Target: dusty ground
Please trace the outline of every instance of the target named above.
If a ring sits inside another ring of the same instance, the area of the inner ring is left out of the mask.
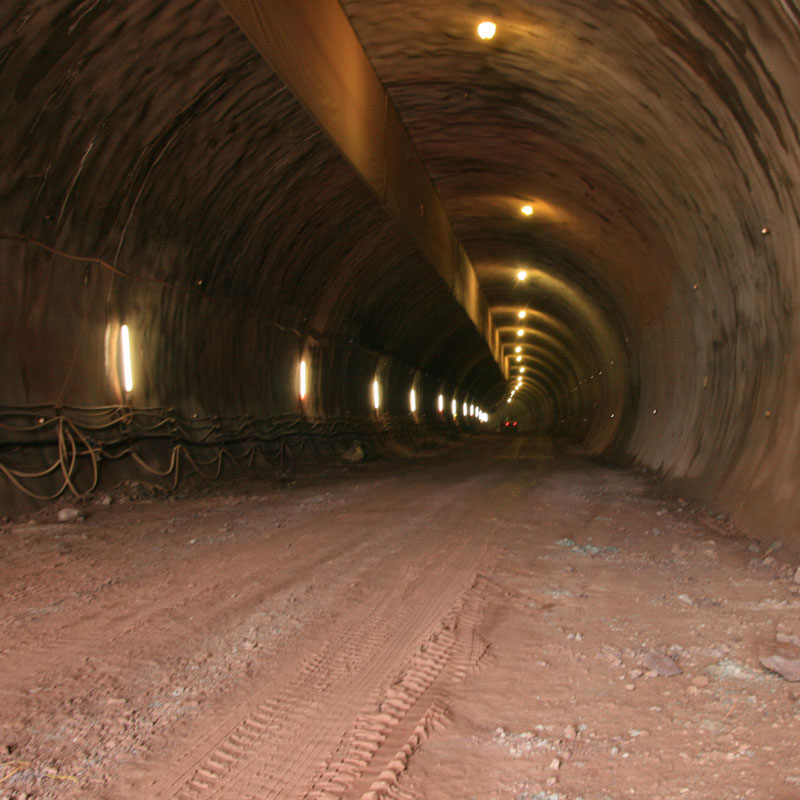
[[[0,798],[163,798],[235,800],[271,798],[512,798],[516,800],[727,799],[796,800],[800,795],[800,687],[761,666],[760,656],[800,654],[800,596],[790,552],[764,530],[746,538],[709,513],[677,498],[665,499],[641,476],[554,454],[546,439],[485,438],[407,460],[335,467],[286,485],[252,483],[197,498],[82,505],[85,519],[58,524],[54,509],[6,526],[0,539],[2,610],[0,625]]]

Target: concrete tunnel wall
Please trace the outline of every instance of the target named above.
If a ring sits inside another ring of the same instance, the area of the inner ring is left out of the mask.
[[[26,474],[52,456],[52,421],[67,412],[113,422],[115,456],[135,447],[134,428],[113,409],[120,405],[184,427],[196,418],[371,417],[369,383],[379,373],[389,416],[408,419],[408,388],[418,385],[423,414],[435,420],[438,391],[523,416],[533,427],[583,440],[591,451],[652,467],[733,512],[740,521],[799,539],[800,509],[794,497],[800,476],[798,281],[800,274],[800,89],[800,12],[793,0],[737,1],[440,3],[346,0],[341,5],[412,137],[474,267],[495,324],[502,364],[439,277],[217,2],[136,1],[123,7],[107,2],[8,3],[0,12],[0,159],[0,255],[4,464]],[[510,405],[505,402],[519,307],[527,308],[524,383]],[[116,341],[122,321],[131,326],[137,383],[128,397],[121,392]],[[302,356],[310,359],[312,392],[304,409],[297,403],[296,370]],[[491,43],[477,41],[473,27],[486,14],[499,24]],[[4,506],[16,504],[21,493],[6,479],[0,487]],[[46,494],[64,483],[58,469],[38,480]],[[114,474],[136,474],[136,464],[120,457]],[[523,201],[535,208],[530,219],[518,215]]]

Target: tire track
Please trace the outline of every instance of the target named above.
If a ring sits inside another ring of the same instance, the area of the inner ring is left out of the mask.
[[[443,623],[441,630],[431,637],[432,644],[447,638],[447,658],[443,664],[438,652],[432,647],[421,647],[400,685],[409,684],[417,699],[400,714],[392,717],[393,725],[386,725],[385,716],[379,716],[365,730],[380,740],[370,764],[365,764],[360,775],[345,791],[338,794],[309,794],[309,800],[327,800],[332,797],[342,800],[383,800],[400,791],[398,782],[407,769],[412,756],[433,732],[445,726],[448,721],[448,689],[462,682],[479,667],[489,648],[488,643],[480,636],[478,629],[486,603],[484,581],[478,576]],[[422,682],[440,662],[441,667],[422,692],[414,692],[420,686],[419,667],[423,665]],[[385,702],[393,702],[392,688],[387,693]],[[342,763],[353,763],[345,759]]]
[[[395,728],[451,661],[458,639],[453,629],[458,617],[451,614],[442,626],[442,620],[486,558],[487,537],[453,538],[418,562],[356,622],[352,623],[305,661],[296,679],[273,699],[251,698],[250,709],[219,734],[217,740],[170,783],[155,787],[154,795],[186,800],[203,800],[293,798],[330,798],[340,796],[360,776],[380,746],[374,738],[386,726]],[[366,703],[374,709],[379,702],[382,709],[378,718],[363,712]],[[397,664],[412,663],[398,679]],[[471,638],[466,652],[473,653],[476,648]],[[395,686],[394,694],[380,689]]]

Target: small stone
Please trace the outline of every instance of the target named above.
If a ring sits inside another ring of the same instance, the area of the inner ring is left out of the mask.
[[[78,509],[73,507],[64,507],[58,510],[57,515],[58,521],[62,523],[76,521],[80,517],[80,513]]]
[[[564,734],[565,738],[572,740],[576,739],[578,734],[576,728],[572,725],[568,725],[564,730]]]
[[[771,556],[767,556],[761,562],[763,566],[772,566],[776,563],[776,559],[775,558]]]
[[[779,654],[771,655],[767,657],[762,657],[759,659],[761,664],[768,669],[779,674],[786,680],[792,682],[796,682],[800,681],[800,650],[795,657]]]
[[[753,553],[759,553],[760,549],[758,545],[754,543],[751,543],[748,547],[748,552]]]
[[[250,640],[244,640],[243,644],[243,648],[246,650],[252,650],[256,648],[257,644],[254,642]]]
[[[693,605],[693,600],[689,595],[685,594],[680,594],[677,599],[681,602],[688,605]]]
[[[644,655],[641,662],[644,667],[662,677],[669,677],[682,674],[682,670],[670,657],[651,652]]]
[[[794,583],[799,584],[800,584],[800,566],[799,566],[796,571],[793,579]]]
[[[630,691],[634,691],[636,687],[634,683],[629,683],[624,686],[625,690]]]
[[[125,705],[127,701],[125,698],[112,696],[106,699],[106,704],[110,706],[118,706]]]
[[[112,504],[112,499],[109,494],[105,493],[100,496],[97,501],[98,504],[106,506]]]
[[[703,688],[708,686],[710,682],[710,678],[704,675],[700,675],[693,678],[691,684],[699,688]]]
[[[548,786],[552,786],[556,785],[558,781],[556,777],[549,777],[546,781],[546,785]]]
[[[644,673],[642,669],[634,669],[628,673],[628,679],[635,680],[642,677]]]
[[[559,770],[561,765],[561,762],[559,758],[553,758],[551,762],[550,761],[549,769],[554,770]]]
[[[348,449],[348,450],[341,454],[342,459],[350,463],[360,463],[366,461],[366,453],[360,442],[357,442]]]

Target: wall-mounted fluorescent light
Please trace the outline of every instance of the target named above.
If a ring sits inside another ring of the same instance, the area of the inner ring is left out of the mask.
[[[122,325],[120,333],[121,339],[121,349],[123,372],[124,388],[125,392],[131,392],[133,388],[133,384],[132,367],[129,329],[127,325]]]

